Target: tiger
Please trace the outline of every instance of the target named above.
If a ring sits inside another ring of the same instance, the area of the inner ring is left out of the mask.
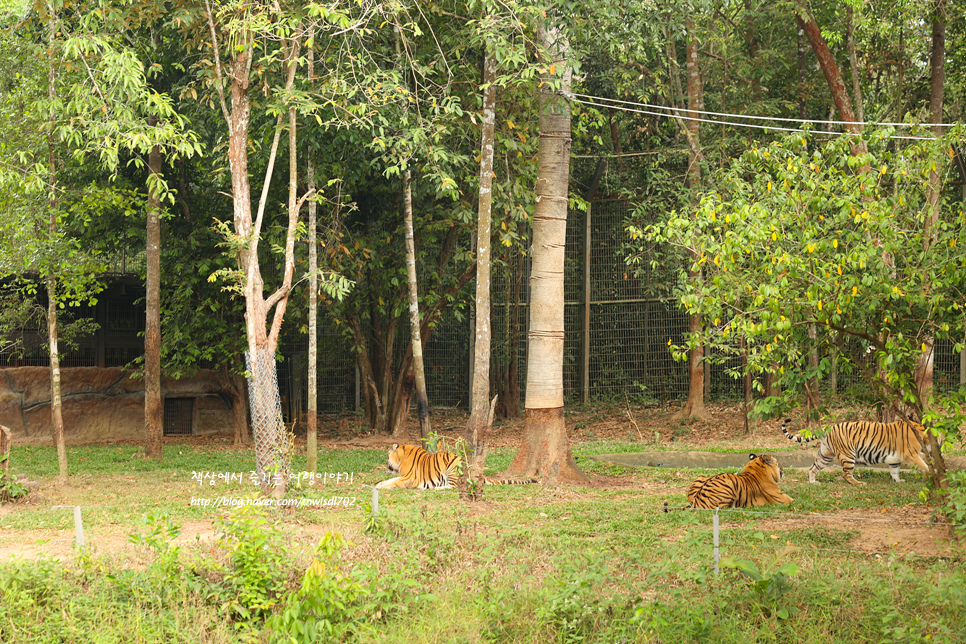
[[[808,472],[810,483],[817,484],[817,473],[825,469],[836,456],[842,467],[843,476],[847,482],[857,485],[865,485],[854,477],[854,468],[857,463],[868,465],[883,463],[889,464],[891,478],[898,483],[904,481],[900,477],[900,466],[903,460],[909,461],[925,472],[930,472],[929,468],[920,455],[923,448],[929,449],[924,427],[919,423],[901,420],[890,423],[856,421],[833,424],[821,441],[816,459]],[[786,418],[780,427],[789,440],[800,443],[818,440],[818,437],[806,438],[791,435],[786,427],[790,420]]]
[[[758,455],[751,453],[748,462],[741,473],[719,473],[712,476],[698,476],[692,483],[687,491],[688,505],[684,509],[691,508],[714,509],[721,508],[754,507],[777,503],[789,504],[793,502],[793,498],[781,492],[778,484],[784,474],[783,468],[775,457],[768,455]],[[669,510],[665,502],[665,513]]]
[[[379,489],[395,488],[414,489],[448,489],[453,487],[452,479],[461,462],[460,455],[449,452],[430,453],[420,446],[392,444],[388,456],[388,471],[399,476],[379,482],[375,487]],[[537,483],[537,479],[492,479],[483,477],[484,484],[528,484]]]

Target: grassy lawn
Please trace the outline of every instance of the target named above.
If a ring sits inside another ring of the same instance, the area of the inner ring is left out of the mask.
[[[69,447],[71,486],[56,486],[56,454],[51,447],[14,447],[13,470],[42,482],[43,505],[6,505],[0,513],[0,642],[642,642],[961,642],[966,634],[966,584],[962,547],[942,541],[946,529],[927,525],[932,511],[920,498],[923,481],[916,472],[905,473],[906,483],[894,484],[886,471],[859,470],[865,487],[846,485],[835,464],[820,475],[821,485],[808,485],[805,472],[787,469],[781,488],[795,499],[792,505],[719,512],[721,573],[713,573],[713,513],[663,510],[684,505],[687,485],[701,470],[623,467],[591,460],[592,454],[651,450],[650,446],[610,439],[574,444],[576,462],[596,480],[593,488],[548,489],[537,486],[488,486],[483,503],[461,502],[454,490],[382,492],[378,516],[372,518],[370,486],[387,477],[384,449],[320,449],[318,473],[348,474],[320,485],[289,488],[287,499],[352,499],[347,504],[280,508],[203,506],[191,499],[246,499],[258,490],[247,476],[255,467],[252,452],[223,446],[167,445],[163,462],[146,462],[133,445]],[[72,552],[73,514],[55,505],[81,505],[89,549]],[[507,467],[516,450],[504,447],[489,454],[487,474]],[[233,480],[198,478],[202,472],[236,474]],[[293,469],[304,469],[304,457],[297,456]]]

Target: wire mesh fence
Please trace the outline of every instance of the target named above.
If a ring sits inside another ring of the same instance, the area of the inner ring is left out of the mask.
[[[565,302],[564,391],[567,401],[621,399],[629,395],[662,402],[685,398],[688,386],[687,362],[674,361],[667,343],[680,344],[687,330],[687,316],[669,295],[669,284],[674,281],[672,268],[661,261],[655,269],[646,262],[631,268],[626,261],[631,251],[625,225],[632,212],[627,201],[615,200],[593,202],[587,211],[573,209],[568,215],[565,269]],[[143,354],[144,304],[142,287],[128,284],[104,296],[96,308],[71,310],[72,317],[91,317],[101,326],[95,334],[78,337],[73,346],[62,346],[61,363],[63,367],[124,367]],[[517,373],[517,392],[525,393],[530,268],[527,258],[518,248],[496,248],[492,273],[491,351],[494,365],[515,364],[515,369],[491,369],[491,375]],[[473,310],[447,311],[424,348],[430,402],[433,406],[466,408],[470,399]],[[352,342],[334,320],[323,313],[319,320],[318,410],[326,414],[358,409],[362,398]],[[307,408],[307,337],[295,331],[285,342],[280,376],[286,419],[298,418]],[[722,361],[710,360],[706,367],[706,395],[713,399],[734,399],[743,396],[743,382],[734,375],[741,363],[736,355]],[[942,339],[935,346],[934,383],[940,392],[956,388],[966,377],[966,361],[950,339]],[[49,364],[42,330],[33,328],[24,335],[26,350],[16,357],[0,355],[0,366],[45,366]],[[858,373],[842,371],[820,383],[823,393],[869,394]],[[400,321],[394,349],[397,370],[409,336],[407,320]],[[123,257],[116,270],[130,270],[128,259]],[[659,249],[650,258],[660,260]],[[45,305],[43,294],[37,303]]]
[[[667,343],[682,344],[688,325],[687,315],[667,293],[673,274],[668,265],[630,267],[626,260],[631,251],[625,227],[632,208],[626,201],[592,202],[588,211],[573,210],[569,213],[565,267],[565,305],[564,388],[567,401],[621,399],[629,395],[662,402],[686,398],[688,386],[688,363],[674,360]],[[495,249],[491,294],[492,361],[496,364],[516,363],[521,397],[525,394],[527,337],[529,321],[529,261],[515,249]],[[430,404],[466,408],[469,398],[472,345],[472,310],[444,316],[424,348]],[[320,346],[331,346],[330,352],[320,350],[319,373],[319,411],[331,413],[357,408],[359,398],[353,353],[347,340],[336,332],[334,322],[320,323]],[[743,397],[743,380],[734,376],[740,367],[740,357],[714,355],[706,364],[706,395],[713,399],[733,399]],[[961,354],[953,352],[953,341],[941,340],[935,349],[935,386],[942,391],[958,387],[966,371]],[[857,373],[839,373],[821,382],[823,392],[868,394],[867,388]],[[396,360],[401,360],[409,327],[404,320],[397,333]],[[293,394],[301,398],[307,394],[304,390]],[[291,350],[304,351],[303,343]]]
[[[288,433],[283,421],[274,351],[266,351],[260,356],[257,352],[254,361],[249,352],[245,352],[246,371],[249,375],[248,380],[250,408],[250,423],[255,449],[256,469],[263,492],[267,493],[278,482],[287,480],[289,467],[290,445]]]

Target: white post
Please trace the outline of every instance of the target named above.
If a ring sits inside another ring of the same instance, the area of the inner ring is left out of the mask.
[[[715,575],[719,575],[719,519],[718,508],[716,508],[713,515],[713,548],[714,570]]]
[[[76,544],[79,550],[83,550],[85,544],[84,537],[81,513],[81,506],[74,506],[73,511],[75,524]]]

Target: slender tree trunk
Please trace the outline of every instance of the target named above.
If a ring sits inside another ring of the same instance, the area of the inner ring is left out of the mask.
[[[161,230],[160,217],[161,203],[157,185],[161,178],[161,156],[159,146],[154,146],[148,154],[148,191],[146,241],[146,314],[144,346],[145,432],[145,458],[161,459],[163,451],[163,403],[161,387],[161,375],[160,283],[161,264],[160,259]]]
[[[230,378],[230,394],[232,401],[233,429],[235,446],[241,446],[250,442],[248,422],[248,403],[246,393],[247,389],[245,380],[241,375],[236,373],[229,376]]]
[[[318,460],[317,434],[318,416],[318,332],[318,273],[317,224],[317,201],[313,199],[308,202],[309,307],[308,332],[309,336],[307,378],[308,402],[306,457],[306,471],[316,472]],[[315,183],[315,169],[312,153],[310,149],[307,153],[306,179],[308,192],[314,193],[316,188]],[[313,86],[314,70],[314,46],[308,49],[307,73],[309,85]],[[314,29],[310,29],[308,37],[310,41],[314,41]]]
[[[864,109],[857,55],[855,46],[854,31],[853,8],[847,4],[845,6],[847,25],[847,34],[846,43],[849,60],[851,78],[852,82],[856,116],[859,122],[864,122]]]
[[[46,286],[48,298],[47,318],[49,349],[49,362],[51,387],[50,417],[52,428],[53,440],[57,451],[60,483],[66,485],[68,481],[68,465],[64,435],[61,389],[61,377],[58,348],[58,330],[56,277],[52,268],[46,277]],[[58,226],[57,215],[57,176],[53,137],[55,118],[52,111],[49,117],[48,145],[49,201],[48,236],[52,243],[57,235]],[[57,15],[53,3],[48,8],[48,45],[49,49],[48,94],[51,104],[56,99],[55,70],[55,43]]]
[[[519,338],[521,331],[521,290],[524,267],[524,254],[515,250],[516,256],[516,266],[513,281],[507,281],[505,295],[506,311],[503,336],[505,340],[506,352],[506,360],[498,362],[495,372],[494,385],[498,393],[498,401],[496,409],[497,416],[509,419],[520,418],[519,360],[518,356]]]
[[[415,391],[416,395],[421,439],[424,445],[428,444],[431,431],[423,358],[420,317],[419,312],[413,221],[411,183],[410,170],[404,171],[404,211],[406,258],[412,351]]]
[[[760,73],[758,68],[759,62],[759,54],[760,44],[757,35],[757,31],[752,0],[745,0],[744,5],[745,31],[744,37],[748,48],[748,54],[751,70],[751,88],[752,98],[756,103],[760,101],[762,97],[761,90]]]
[[[751,375],[748,369],[748,355],[747,344],[744,338],[739,340],[741,366],[743,377],[743,400],[744,430],[745,435],[749,435],[751,431],[750,422],[750,414],[752,402],[752,384]]]
[[[796,30],[797,40],[797,61],[799,104],[799,113],[802,120],[807,119],[806,78],[807,80],[806,42],[806,38],[803,25],[799,22]]]
[[[807,331],[809,339],[811,345],[808,354],[808,366],[813,375],[806,382],[807,399],[806,402],[808,412],[807,422],[809,427],[814,427],[818,419],[818,409],[820,404],[819,379],[817,373],[819,365],[817,342],[817,328],[815,324],[810,324]]]
[[[481,455],[492,418],[489,401],[491,335],[491,295],[490,291],[491,223],[492,184],[495,134],[496,74],[497,61],[488,48],[483,71],[483,124],[481,136],[481,155],[479,180],[476,273],[475,332],[471,412],[466,429],[467,443],[474,456],[474,466],[477,455]]]
[[[577,466],[570,451],[564,418],[563,395],[564,305],[564,268],[571,140],[571,117],[569,104],[553,91],[549,82],[542,82],[540,90],[540,104],[536,203],[533,221],[529,348],[523,444],[506,474],[539,477],[549,484],[567,483],[586,484],[590,481]],[[572,70],[568,61],[569,52],[558,31],[547,31],[540,23],[537,36],[549,62],[548,81],[560,81],[559,95],[570,93]]]
[[[688,100],[688,115],[690,119],[685,122],[684,128],[689,144],[689,164],[687,174],[687,181],[693,209],[697,207],[702,180],[701,165],[703,158],[700,141],[700,121],[694,120],[699,116],[695,111],[702,102],[703,87],[701,81],[698,63],[698,43],[693,24],[687,19],[686,24],[689,35],[686,54],[686,65]],[[711,420],[704,403],[706,381],[703,361],[704,347],[699,345],[689,351],[689,383],[688,396],[683,408],[674,416],[678,419],[696,418],[705,421]],[[693,336],[701,332],[703,324],[700,315],[691,314],[689,318],[689,333]],[[692,272],[691,279],[701,279],[700,273]],[[693,252],[691,260],[696,261],[698,256]]]
[[[930,119],[933,124],[933,133],[937,138],[943,136],[943,129],[940,125],[943,121],[945,75],[944,71],[946,30],[946,0],[935,0],[932,19],[932,49],[930,62],[931,76],[930,109]],[[927,211],[924,223],[924,252],[929,252],[935,240],[937,228],[939,224],[942,187],[942,180],[936,165],[930,172],[927,187]],[[917,364],[915,377],[921,404],[925,411],[932,406],[931,399],[933,384],[934,356],[934,337],[930,335],[924,339],[925,349]],[[931,476],[934,487],[941,490],[948,489],[945,463],[936,436],[929,434]]]

